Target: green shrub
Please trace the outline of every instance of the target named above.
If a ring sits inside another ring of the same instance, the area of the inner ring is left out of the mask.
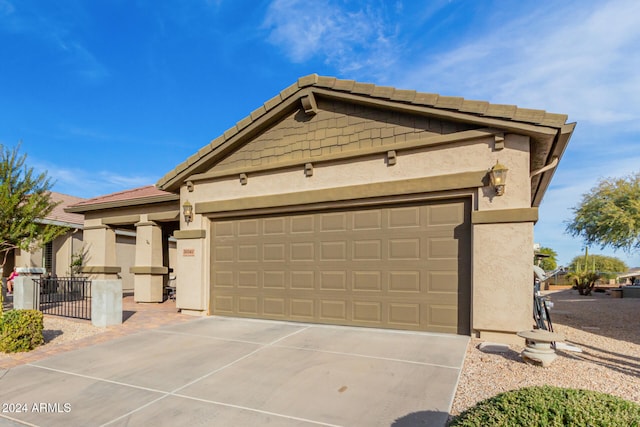
[[[44,343],[43,330],[43,315],[40,311],[34,310],[13,310],[5,312],[0,319],[0,351],[5,353],[24,352],[32,350],[36,347]]]
[[[524,388],[503,393],[483,401],[452,419],[448,426],[482,427],[491,426],[587,426],[591,427],[602,426],[622,426],[626,427],[635,426],[640,426],[640,405],[607,394],[585,390],[570,389],[548,386]]]

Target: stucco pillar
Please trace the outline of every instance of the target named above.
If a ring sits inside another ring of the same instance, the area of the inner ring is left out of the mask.
[[[118,279],[117,275],[122,269],[117,266],[116,255],[116,237],[115,230],[108,226],[104,225],[87,225],[84,229],[83,236],[84,244],[87,252],[86,263],[82,270],[83,273],[90,275],[92,279],[102,279],[107,280]]]
[[[129,270],[135,275],[134,282],[134,300],[137,302],[162,302],[164,295],[164,277],[168,272],[168,268],[163,265],[163,240],[162,228],[154,222],[150,221],[143,221],[135,224],[137,230],[136,237],[135,266]]]
[[[473,303],[472,322],[473,328],[480,338],[487,340],[521,344],[523,340],[515,335],[519,331],[531,329],[533,324],[532,314],[533,306],[533,222],[523,222],[521,223],[475,224],[473,228]]]
[[[94,280],[92,283],[91,297],[92,323],[94,326],[103,327],[114,325],[122,324],[123,318],[123,308],[122,301],[123,293],[121,280]]]
[[[205,276],[207,270],[206,265],[209,261],[209,254],[207,250],[206,230],[202,229],[192,229],[190,230],[181,230],[174,232],[174,236],[177,240],[177,256],[176,261],[178,274],[176,278],[176,306],[183,314],[200,315],[205,315],[208,305],[208,289],[209,281]]]

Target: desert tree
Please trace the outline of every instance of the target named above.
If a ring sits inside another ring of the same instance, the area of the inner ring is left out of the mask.
[[[52,184],[46,172],[37,172],[26,164],[27,154],[20,154],[20,144],[12,148],[0,144],[0,267],[4,266],[11,252],[17,249],[24,250],[32,250],[49,242],[67,231],[65,227],[49,224],[45,219],[57,204],[51,200],[50,195]]]
[[[598,184],[587,193],[583,194],[581,202],[573,209],[574,217],[567,225],[567,230],[571,235],[582,238],[587,246],[598,245],[602,248],[608,246],[615,249],[622,249],[628,252],[640,249],[640,172],[636,174],[621,178],[610,178],[601,180]]]
[[[541,247],[537,253],[539,254],[548,255],[545,257],[541,257],[539,266],[546,271],[550,271],[554,270],[558,267],[557,262],[557,252],[551,248],[545,247]]]

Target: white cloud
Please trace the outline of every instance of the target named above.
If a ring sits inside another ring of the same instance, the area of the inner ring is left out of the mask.
[[[640,14],[640,3],[634,0],[620,0],[608,2],[578,2],[541,13],[533,13],[522,19],[504,23],[489,34],[471,40],[454,50],[428,60],[408,73],[404,80],[406,86],[429,91],[447,90],[449,95],[471,96],[496,102],[516,103],[522,107],[537,108],[569,114],[571,120],[587,120],[597,124],[625,122],[634,127],[640,108],[640,78],[637,71],[640,66],[640,28],[637,24],[637,18]]]
[[[395,28],[384,21],[383,9],[369,6],[353,9],[330,0],[321,0],[310,2],[299,0],[274,0],[269,7],[263,26],[270,31],[269,42],[283,49],[292,62],[301,63],[315,57],[319,57],[326,63],[337,68],[342,73],[351,73],[373,65],[385,69],[394,61]]]
[[[155,184],[159,177],[132,175],[122,175],[107,171],[92,171],[79,168],[69,168],[40,161],[37,159],[29,158],[30,165],[37,171],[46,171],[54,186],[53,191],[84,198],[91,198],[115,192],[138,187]]]

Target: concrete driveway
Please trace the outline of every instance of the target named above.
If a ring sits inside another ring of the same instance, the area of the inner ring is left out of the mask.
[[[436,426],[445,424],[452,402],[469,337],[229,318],[207,317],[172,326],[142,332],[97,345],[62,354],[0,373],[0,425],[77,426],[233,426],[256,425],[291,426]]]

